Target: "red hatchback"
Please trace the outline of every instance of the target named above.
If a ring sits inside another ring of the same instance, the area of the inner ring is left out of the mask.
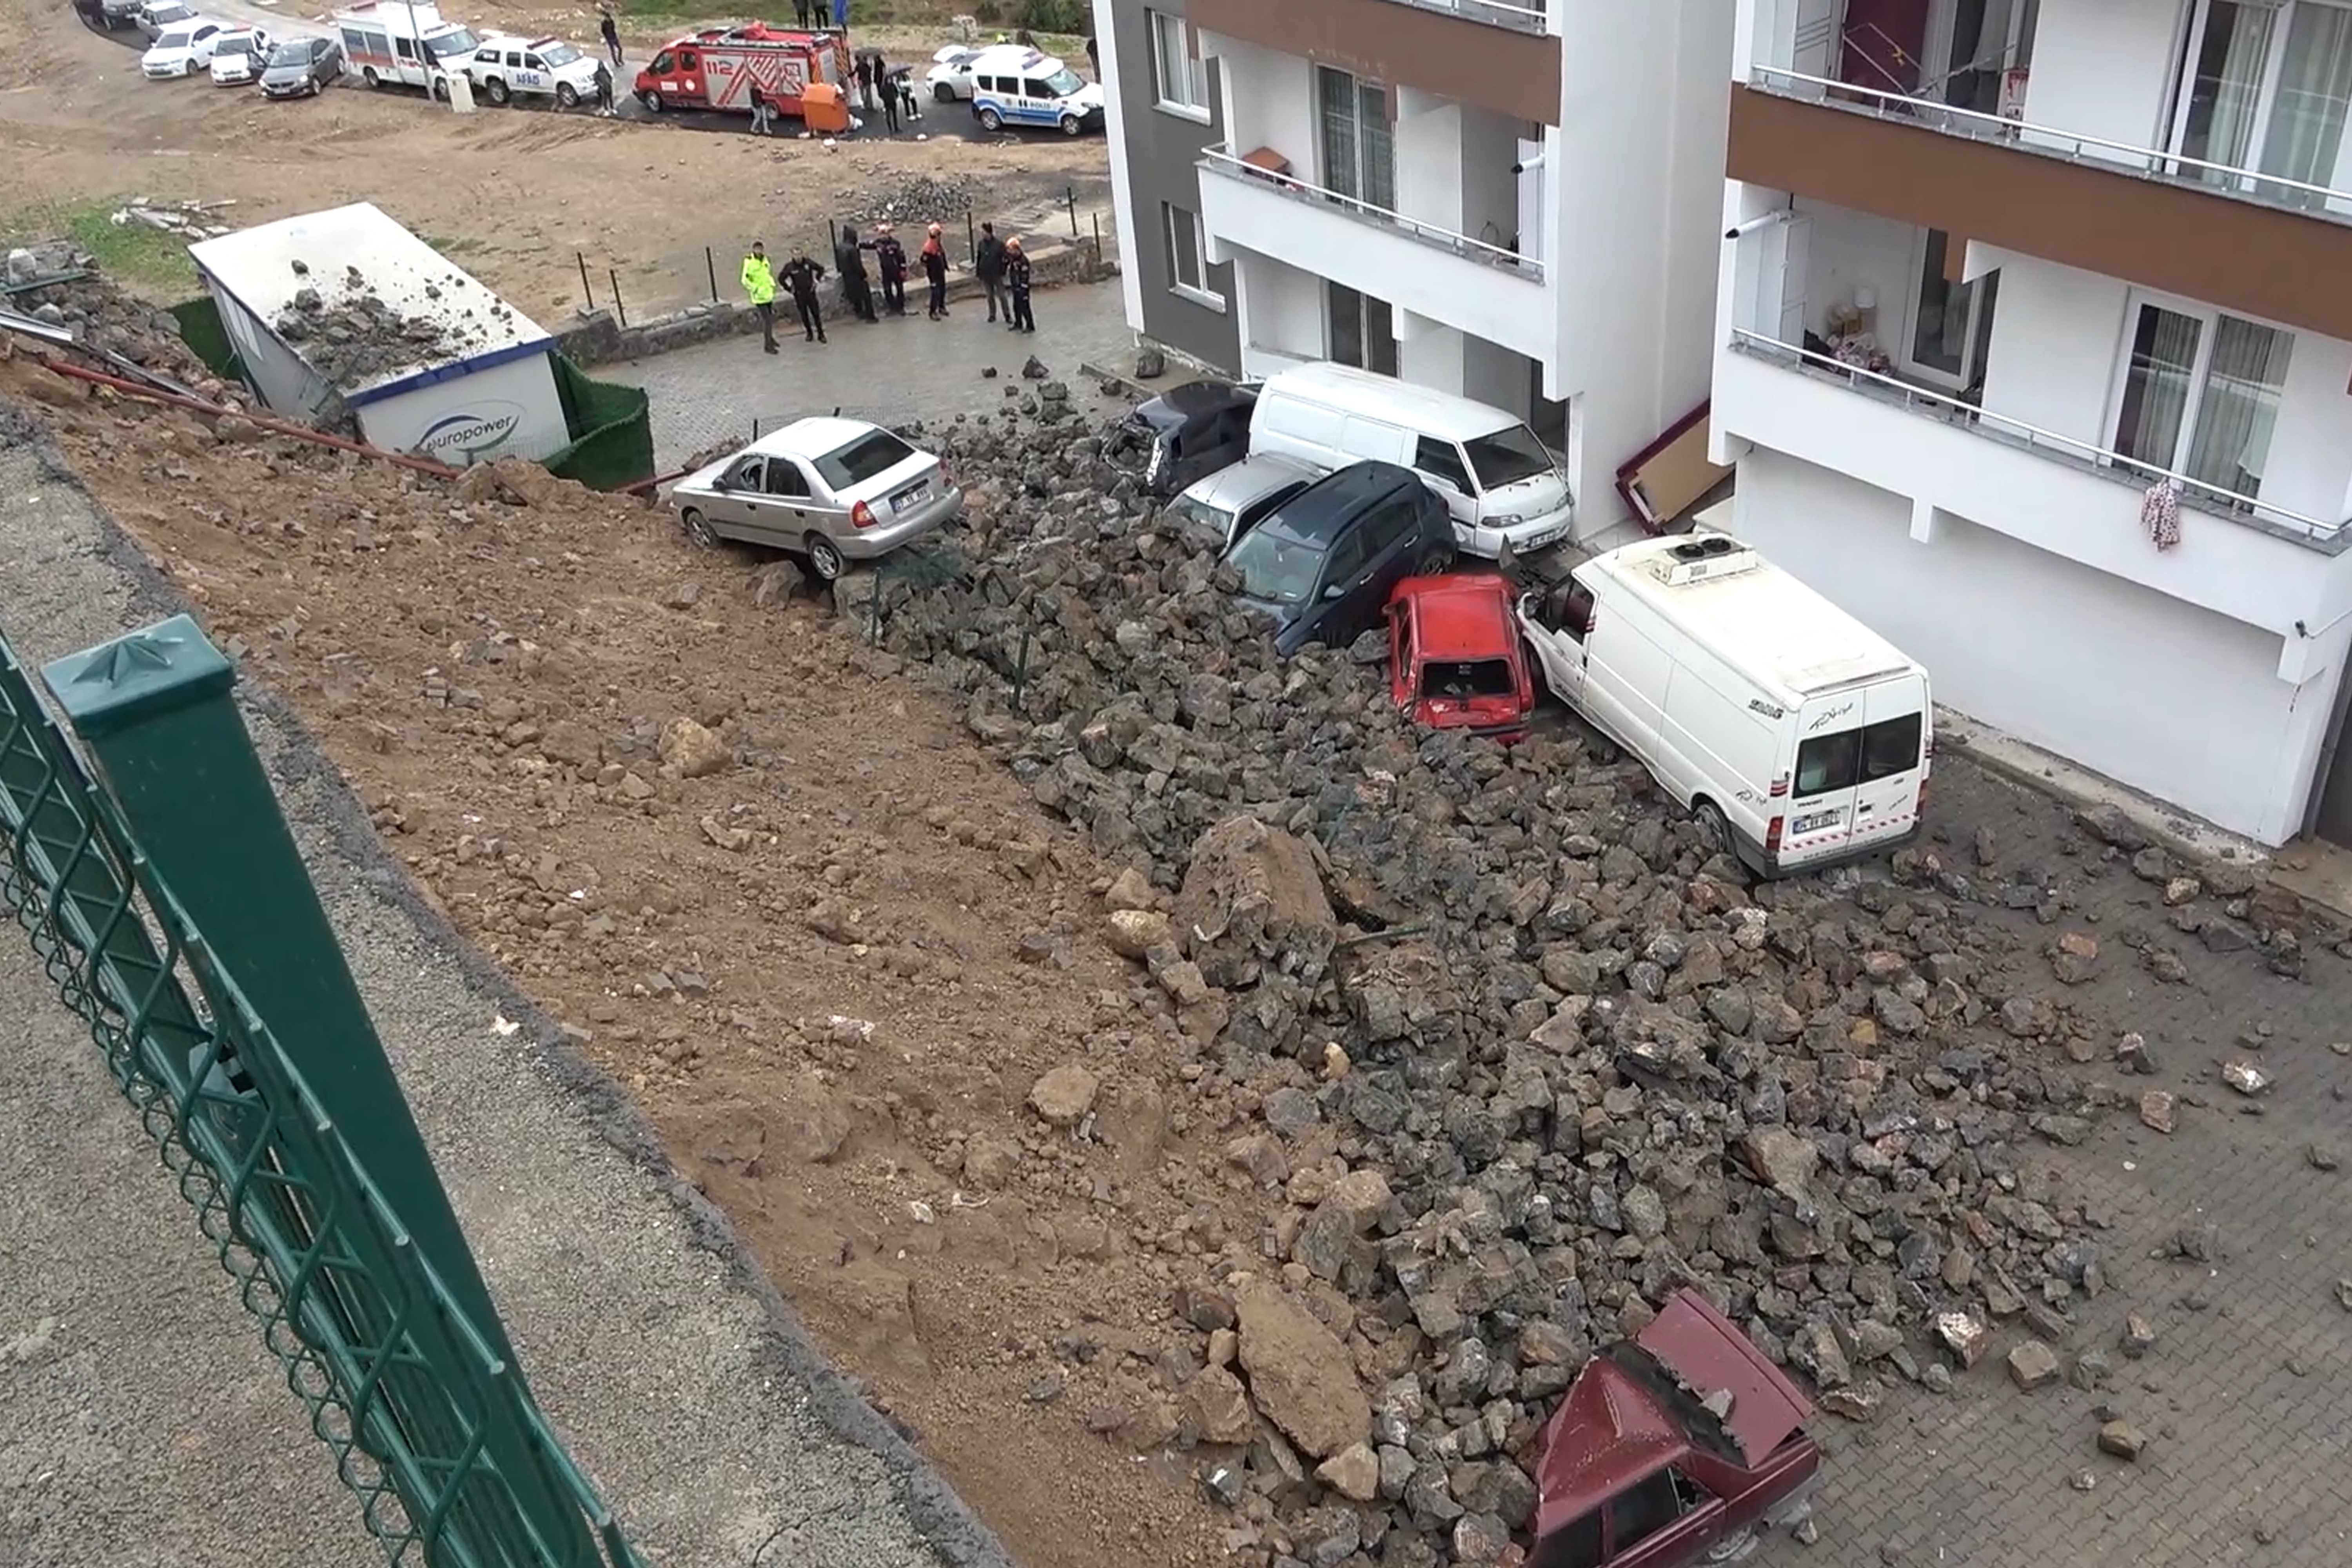
[[[1523,737],[1535,705],[1534,682],[1516,619],[1513,591],[1507,580],[1496,575],[1450,574],[1405,578],[1392,590],[1386,611],[1390,633],[1391,689],[1397,706],[1417,723],[1442,729],[1464,728],[1507,742]]]
[[[1688,1289],[1677,1292],[1634,1339],[1608,1347],[1586,1364],[1541,1434],[1536,1469],[1538,1494],[1532,1568],[1678,1568],[1681,1564],[1727,1562],[1741,1554],[1759,1526],[1794,1523],[1807,1512],[1805,1494],[1821,1460],[1818,1447],[1801,1429],[1813,1409],[1804,1394],[1705,1299]]]

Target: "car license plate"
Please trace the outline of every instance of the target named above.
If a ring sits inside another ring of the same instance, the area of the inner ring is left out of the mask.
[[[1557,542],[1570,531],[1567,524],[1561,524],[1529,536],[1522,545],[1515,545],[1515,549],[1532,550],[1546,547]]]
[[[929,495],[929,487],[925,485],[917,487],[896,497],[892,502],[894,513],[904,510],[927,500]]]
[[[1831,810],[1796,817],[1790,824],[1791,836],[1799,836],[1835,826],[1843,819],[1843,810]]]

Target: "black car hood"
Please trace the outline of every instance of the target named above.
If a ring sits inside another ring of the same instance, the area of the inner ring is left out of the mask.
[[[1184,384],[1142,403],[1128,417],[1128,421],[1159,431],[1175,429],[1201,415],[1231,407],[1255,405],[1255,393],[1225,383],[1204,381]]]

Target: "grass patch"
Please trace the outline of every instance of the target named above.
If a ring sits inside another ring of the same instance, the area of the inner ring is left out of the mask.
[[[426,236],[424,242],[445,257],[451,257],[485,252],[488,249],[488,242],[470,237],[447,237],[436,236]]]
[[[119,285],[151,298],[174,302],[193,297],[199,289],[198,277],[183,238],[135,221],[116,226],[111,216],[125,204],[119,199],[41,204],[18,209],[0,221],[0,233],[10,245],[60,238],[68,239],[91,257],[96,268]]]

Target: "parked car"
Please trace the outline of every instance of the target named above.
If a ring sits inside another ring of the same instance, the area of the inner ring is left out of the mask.
[[[257,27],[225,32],[215,40],[208,71],[215,85],[228,86],[249,85],[259,79],[274,46],[268,32]]]
[[[219,24],[200,18],[169,25],[142,56],[142,71],[150,79],[167,79],[188,77],[207,67],[225,28]]]
[[[976,46],[949,45],[936,51],[924,80],[932,98],[939,103],[950,103],[971,100],[973,92],[971,66],[982,51]]]
[[[1176,527],[1220,551],[1230,549],[1234,541],[1317,479],[1323,471],[1283,456],[1244,459],[1199,479],[1169,502],[1165,512]]]
[[[573,46],[551,36],[530,39],[514,36],[492,35],[483,37],[463,68],[476,89],[493,105],[503,105],[517,96],[551,98],[563,108],[572,108],[594,93],[595,62]]]
[[[1814,1408],[1801,1392],[1705,1298],[1687,1287],[1671,1296],[1649,1326],[1588,1360],[1540,1435],[1536,1467],[1538,1499],[1531,1562],[1544,1568],[1666,1568],[1735,1561],[1759,1529],[1795,1524],[1810,1511],[1808,1492],[1820,1466],[1820,1449],[1802,1428]]]
[[[1392,590],[1388,605],[1391,693],[1398,706],[1413,722],[1437,729],[1462,729],[1506,742],[1524,738],[1536,700],[1534,681],[1514,611],[1516,587],[1505,578],[1492,574],[1460,574],[1404,579]]]
[[[152,44],[166,28],[180,23],[195,20],[197,15],[192,7],[176,0],[143,0],[133,14],[134,24]]]
[[[259,79],[264,95],[274,100],[314,96],[345,74],[345,58],[341,42],[332,38],[312,37],[280,40],[271,51]]]
[[[864,421],[834,416],[804,418],[784,426],[732,456],[677,481],[668,499],[691,542],[709,548],[723,539],[761,544],[803,555],[819,581],[839,578],[848,561],[881,557],[961,515],[964,498],[936,456],[919,450],[890,431]]]
[[[1255,388],[1214,381],[1200,381],[1181,384],[1146,401],[1121,420],[1106,439],[1105,458],[1116,466],[1136,470],[1148,494],[1166,499],[1248,455],[1251,417],[1256,396]]]
[[[1646,766],[1664,794],[1690,811],[1711,847],[1767,879],[1892,849],[1918,833],[1925,818],[1933,748],[1933,710],[1927,672],[1916,661],[1801,582],[1727,534],[1704,532],[1647,539],[1593,555],[1556,585],[1521,599],[1518,619],[1552,691]]]
[[[1407,576],[1439,572],[1454,556],[1454,535],[1444,504],[1411,471],[1392,464],[1367,462],[1346,467],[1302,489],[1235,542],[1225,561],[1239,575],[1242,602],[1274,621],[1276,650],[1286,657],[1311,641],[1342,647],[1378,623],[1395,584]]]

